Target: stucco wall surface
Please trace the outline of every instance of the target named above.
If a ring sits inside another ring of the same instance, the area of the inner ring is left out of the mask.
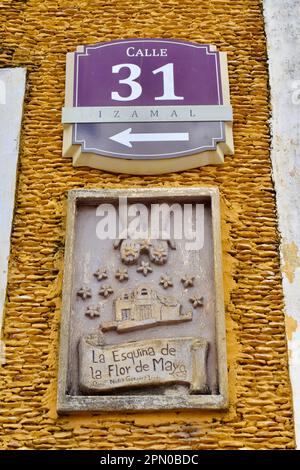
[[[300,304],[300,293],[299,289],[300,277],[300,208],[299,204],[300,182],[300,79],[300,61],[299,52],[300,40],[299,27],[300,5],[297,0],[264,0],[264,11],[268,44],[272,110],[272,148],[271,155],[276,193],[280,233],[281,237],[281,257],[286,318],[286,324],[289,354],[289,364],[293,395],[295,429],[297,437],[297,447],[300,448]]]
[[[0,336],[2,330],[4,307],[6,296],[8,265],[10,250],[10,242],[15,199],[16,183],[16,176],[18,164],[20,132],[22,123],[23,105],[26,77],[26,68],[0,68],[0,87],[2,87],[3,92],[0,98],[0,206],[0,311]],[[0,363],[2,363],[1,357],[2,353],[1,342],[0,343]]]
[[[7,349],[6,364],[0,370],[0,444],[1,448],[60,449],[86,448],[101,449],[124,448],[183,449],[294,448],[294,441],[290,386],[287,368],[287,355],[278,250],[278,239],[274,195],[269,154],[269,105],[266,49],[260,0],[160,1],[94,0],[49,0],[9,1],[0,1],[1,37],[0,62],[2,66],[28,66],[26,102],[22,133],[18,187],[12,241],[4,334]],[[222,197],[222,217],[228,358],[230,389],[230,409],[222,412],[193,412],[125,413],[94,415],[56,416],[56,389],[58,342],[65,233],[66,193],[68,189],[162,186],[219,186]],[[228,52],[230,85],[234,116],[235,156],[226,156],[226,163],[221,167],[209,167],[156,177],[141,177],[111,174],[85,168],[73,168],[70,160],[62,158],[62,142],[61,109],[64,100],[65,54],[81,44],[132,37],[162,37],[216,44],[219,49]]]

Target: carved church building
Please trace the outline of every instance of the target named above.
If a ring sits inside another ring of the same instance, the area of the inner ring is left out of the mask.
[[[115,303],[115,317],[116,321],[125,321],[129,320],[136,321],[142,321],[152,319],[159,320],[174,320],[179,319],[181,307],[180,303],[175,299],[171,297],[167,297],[159,296],[155,290],[150,285],[141,285],[129,293],[124,291],[116,300]]]

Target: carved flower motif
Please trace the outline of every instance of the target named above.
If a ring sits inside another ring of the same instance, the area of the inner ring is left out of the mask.
[[[158,245],[159,246],[155,247],[152,253],[152,257],[154,262],[158,264],[164,264],[167,260],[168,255],[167,251],[164,246]]]
[[[140,252],[139,246],[136,245],[132,243],[131,244],[125,245],[122,249],[121,254],[122,252],[122,261],[127,264],[131,264],[135,263],[136,259],[137,259]]]
[[[100,316],[100,306],[94,305],[90,306],[86,309],[85,315],[92,319],[93,319]]]
[[[111,286],[107,284],[103,284],[99,292],[100,295],[106,298],[113,293],[113,290]]]
[[[162,275],[160,278],[160,282],[159,282],[164,288],[165,289],[166,289],[173,286],[173,283],[171,277],[167,275]]]
[[[203,306],[203,296],[200,297],[194,296],[189,299],[191,303],[192,303],[194,308],[201,307]]]
[[[99,281],[104,280],[102,279],[106,279],[108,278],[107,269],[105,268],[99,268],[94,274],[94,275],[98,280]]]
[[[149,262],[142,261],[140,266],[137,268],[137,272],[141,273],[145,276],[146,276],[154,270],[151,267]]]
[[[115,276],[120,282],[122,282],[128,279],[128,272],[127,268],[121,266],[116,273]]]
[[[92,297],[92,292],[90,288],[85,286],[83,287],[82,287],[77,291],[77,295],[83,299],[84,300],[85,300]]]
[[[183,284],[185,288],[192,287],[194,286],[194,280],[195,276],[184,275],[181,279],[181,281]]]

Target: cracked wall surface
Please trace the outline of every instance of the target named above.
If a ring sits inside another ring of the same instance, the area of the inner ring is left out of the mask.
[[[21,141],[21,150],[5,318],[4,335],[7,350],[6,363],[0,370],[0,447],[7,449],[71,449],[78,448],[101,449],[185,449],[294,448],[293,420],[287,358],[276,214],[269,151],[269,102],[266,48],[260,0],[212,0],[203,2],[190,0],[141,1],[113,0],[100,1],[58,0],[0,1],[1,37],[0,66],[27,66],[27,89]],[[108,413],[101,415],[84,414],[58,417],[56,413],[56,392],[58,343],[65,234],[66,192],[71,189],[162,186],[171,187],[200,185],[219,186],[222,199],[222,230],[230,399],[229,411],[160,412],[156,413]],[[64,101],[65,55],[78,45],[123,38],[162,37],[216,44],[219,50],[228,52],[230,88],[234,114],[235,156],[226,156],[223,167],[204,167],[175,174],[142,177],[112,174],[85,168],[73,168],[70,160],[62,158],[62,140],[61,109]]]

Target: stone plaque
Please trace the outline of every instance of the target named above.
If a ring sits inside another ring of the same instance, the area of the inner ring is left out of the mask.
[[[58,399],[58,411],[65,412],[85,410],[96,411],[121,409],[128,410],[178,409],[191,408],[225,408],[227,404],[227,375],[221,258],[218,190],[210,188],[170,189],[153,189],[107,190],[86,190],[70,191],[66,243]]]

